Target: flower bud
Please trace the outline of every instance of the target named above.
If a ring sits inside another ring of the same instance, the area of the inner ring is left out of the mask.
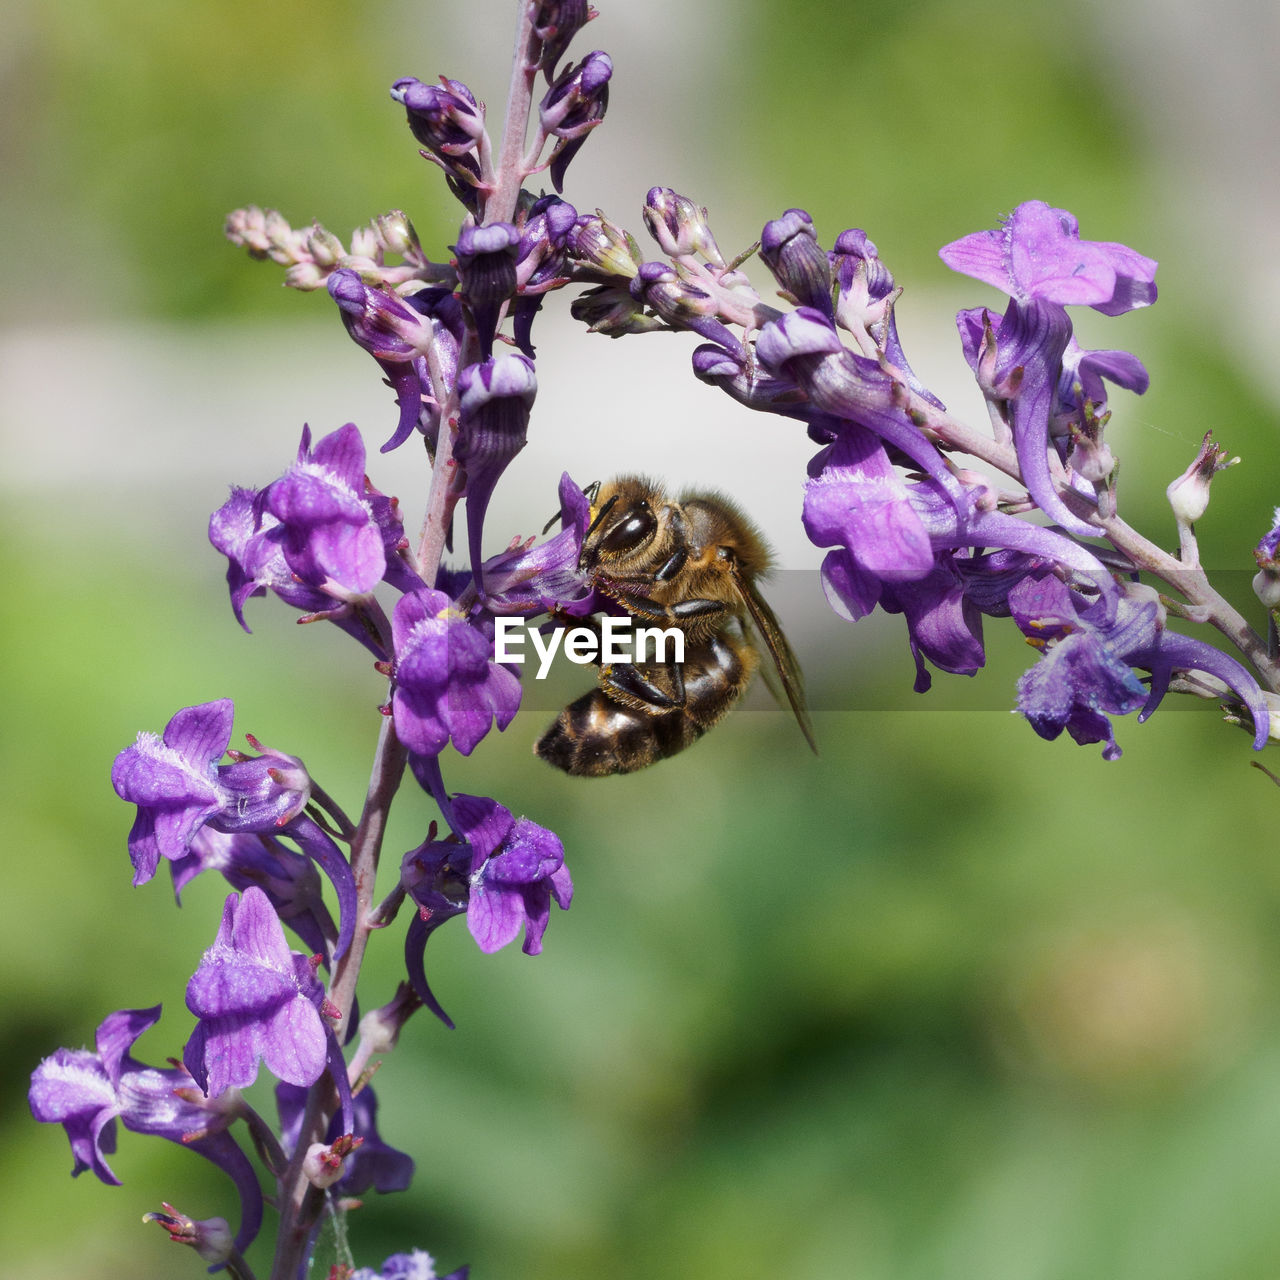
[[[143,1215],[143,1222],[155,1222],[167,1232],[171,1241],[194,1248],[201,1259],[212,1264],[225,1264],[234,1252],[234,1236],[227,1221],[219,1217],[203,1220],[193,1220],[166,1202],[163,1206],[163,1212],[150,1212]]]
[[[604,277],[619,277],[629,280],[635,277],[643,261],[643,255],[638,244],[629,232],[611,222],[598,212],[579,216],[568,237],[567,247],[570,259],[597,269]]]
[[[553,80],[555,67],[575,35],[595,14],[586,0],[540,0],[536,7],[532,21],[534,36],[543,43],[538,64],[549,84]]]
[[[707,222],[707,211],[686,197],[664,187],[653,187],[648,192],[642,214],[649,232],[665,253],[671,256],[682,256],[699,253],[716,266],[724,267],[724,261]]]
[[[831,265],[828,256],[818,243],[811,219],[805,210],[791,208],[780,218],[767,223],[761,235],[760,255],[781,286],[799,305],[812,307],[833,318]]]
[[[610,57],[602,51],[593,51],[579,63],[569,67],[556,79],[539,104],[539,115],[542,128],[548,134],[567,140],[580,138],[601,122],[604,116],[608,101],[608,84],[613,67]]]
[[[1280,607],[1280,508],[1276,508],[1272,528],[1263,536],[1253,554],[1260,570],[1252,582],[1255,593],[1266,608],[1272,610]]]
[[[1193,524],[1204,516],[1209,501],[1211,481],[1215,473],[1239,462],[1239,457],[1228,459],[1226,451],[1214,443],[1211,430],[1205,434],[1198,454],[1186,471],[1169,485],[1166,492],[1177,521],[1180,526]]]
[[[502,305],[514,294],[517,285],[516,258],[520,243],[520,234],[512,223],[498,222],[482,226],[463,226],[454,249],[459,280],[464,294],[472,309],[482,353],[486,358],[490,355]]]
[[[314,262],[323,267],[334,267],[345,254],[345,249],[338,237],[318,223],[315,223],[307,241],[307,246]]]
[[[625,334],[657,331],[665,327],[663,321],[646,313],[642,305],[635,300],[628,290],[611,286],[600,286],[581,295],[571,303],[570,314],[574,319],[586,324],[592,332],[602,333],[610,337],[619,337]]]

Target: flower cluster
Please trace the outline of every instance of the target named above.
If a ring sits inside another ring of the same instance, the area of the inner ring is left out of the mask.
[[[327,292],[347,333],[374,361],[393,393],[383,453],[420,437],[431,466],[419,542],[408,538],[399,503],[369,482],[365,441],[353,423],[316,437],[304,426],[295,461],[263,488],[236,488],[208,522],[240,626],[248,600],[271,593],[308,623],[330,622],[356,642],[388,681],[369,793],[354,821],[294,756],[249,740],[251,753],[230,748],[234,704],[227,698],[185,708],[116,757],[111,783],[136,813],[126,841],[136,886],[168,861],[176,893],[207,869],[231,884],[217,932],[186,985],[193,1023],[178,1065],[155,1069],[130,1056],[135,1040],[159,1021],[160,1009],[123,1009],[101,1022],[94,1051],[58,1049],[34,1070],[29,1097],[35,1117],[65,1126],[75,1165],[110,1183],[116,1125],[187,1145],[228,1174],[242,1201],[238,1227],[165,1208],[147,1217],[240,1280],[253,1275],[244,1255],[263,1223],[264,1193],[232,1126],[241,1124],[271,1178],[280,1220],[272,1276],[302,1275],[326,1213],[345,1213],[362,1193],[404,1190],[413,1161],[380,1138],[369,1076],[422,1006],[453,1027],[426,979],[425,942],[456,915],[484,954],[523,938],[524,953],[538,955],[555,905],[568,909],[574,890],[559,837],[492,798],[447,789],[445,749],[465,757],[518,714],[521,682],[493,656],[498,617],[586,616],[601,606],[582,548],[604,513],[566,473],[560,483],[560,531],[484,555],[489,500],[526,442],[539,383],[532,329],[549,293],[585,285],[570,310],[593,331],[613,336],[676,329],[698,334],[692,372],[748,407],[799,422],[816,447],[804,484],[803,528],[824,555],[821,586],[834,612],[853,622],[878,608],[903,616],[921,693],[937,671],[973,676],[985,663],[984,619],[1009,619],[1040,656],[1018,683],[1017,705],[1038,735],[1100,744],[1108,760],[1119,756],[1111,716],[1152,712],[1175,687],[1225,697],[1260,747],[1269,735],[1268,703],[1254,674],[1223,650],[1170,628],[1169,616],[1216,626],[1275,688],[1276,672],[1265,645],[1211,588],[1197,561],[1194,528],[1227,455],[1210,441],[1169,492],[1182,544],[1175,560],[1119,520],[1106,384],[1142,394],[1148,372],[1130,352],[1080,348],[1068,308],[1086,306],[1112,318],[1155,301],[1155,262],[1121,244],[1083,240],[1072,215],[1035,200],[940,251],[947,265],[1007,295],[1003,312],[977,306],[957,316],[960,347],[989,405],[989,432],[959,424],[911,369],[894,318],[899,289],[864,230],[844,230],[826,250],[806,212],[795,208],[764,225],[758,251],[787,305],[768,303],[718,247],[705,208],[664,186],[649,190],[641,216],[659,256],[599,212],[582,214],[563,198],[569,164],[605,116],[613,62],[600,50],[569,62],[569,44],[594,14],[584,0],[524,0],[506,132],[491,139],[482,104],[461,80],[396,79],[390,91],[426,161],[440,169],[463,214],[447,259],[431,262],[402,212],[382,216],[344,242],[321,226],[297,232],[277,213],[251,208],[230,215],[229,238],[286,268],[289,285]],[[430,796],[441,816],[400,859],[396,885],[379,904],[372,897],[391,802],[407,773]],[[362,956],[405,906],[403,982],[352,1029]],[[1269,611],[1280,608],[1280,532],[1273,528],[1257,545],[1257,592]],[[433,1259],[417,1249],[342,1275],[435,1280]],[[274,1128],[240,1097],[264,1066],[277,1082]],[[459,503],[466,512],[465,564],[445,566]],[[1008,491],[960,462],[977,457],[1016,484]],[[545,169],[554,194],[523,185]],[[686,553],[679,548],[662,571],[678,573]]]
[[[1108,760],[1120,755],[1109,716],[1134,711],[1149,717],[1177,677],[1189,674],[1247,715],[1258,748],[1269,733],[1268,706],[1254,674],[1219,648],[1166,627],[1173,602],[1136,580],[1143,570],[1188,597],[1179,615],[1218,626],[1270,680],[1265,647],[1200,574],[1192,578],[1194,540],[1174,560],[1138,536],[1116,515],[1115,460],[1103,433],[1109,417],[1105,382],[1141,394],[1149,381],[1138,358],[1121,350],[1086,351],[1076,343],[1068,307],[1085,306],[1112,317],[1156,301],[1155,262],[1122,244],[1083,240],[1073,215],[1036,200],[1020,205],[998,228],[963,237],[940,250],[946,265],[1001,290],[1009,298],[1002,315],[982,306],[957,315],[961,350],[988,402],[993,430],[987,436],[953,420],[908,364],[893,312],[900,291],[864,230],[845,230],[824,250],[808,214],[795,208],[763,227],[759,253],[792,309],[769,304],[719,251],[703,208],[666,188],[653,188],[643,218],[664,257],[646,262],[634,237],[597,214],[581,220],[569,248],[574,277],[595,285],[573,304],[577,317],[610,336],[672,328],[690,330],[706,340],[692,352],[693,374],[750,408],[798,420],[818,446],[805,485],[803,524],[810,541],[826,550],[821,583],[834,612],[853,622],[878,608],[904,615],[920,693],[932,685],[928,664],[946,673],[973,675],[984,665],[983,618],[1010,618],[1042,657],[1018,684],[1017,706],[1039,735],[1102,743]],[[1185,490],[1196,477],[1203,515],[1211,474],[1224,464],[1218,451],[1169,494],[1185,534]],[[1026,488],[1008,492],[956,460],[958,453],[982,457]],[[1050,528],[1023,518],[1034,510],[1050,518]],[[1054,607],[1041,613],[1050,580]]]

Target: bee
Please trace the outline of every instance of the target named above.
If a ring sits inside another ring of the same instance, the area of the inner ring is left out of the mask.
[[[596,588],[638,621],[684,633],[684,662],[601,663],[597,686],[565,707],[535,745],[536,755],[572,775],[593,777],[632,772],[681,752],[719,722],[743,695],[760,661],[759,644],[767,650],[786,698],[811,748],[817,750],[805,701],[801,671],[776,618],[755,584],[771,564],[766,544],[746,516],[729,500],[715,492],[687,492],[672,501],[658,484],[642,477],[626,476],[588,489],[592,519],[584,539],[579,566]]]

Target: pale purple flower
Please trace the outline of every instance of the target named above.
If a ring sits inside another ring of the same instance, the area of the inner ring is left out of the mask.
[[[409,1253],[401,1253],[389,1256],[379,1270],[368,1268],[359,1268],[352,1272],[350,1280],[468,1280],[470,1266],[464,1266],[442,1277],[437,1277],[433,1257],[424,1251],[415,1249]]]
[[[950,268],[1001,288],[1011,299],[995,335],[990,371],[980,377],[989,396],[1005,390],[1011,429],[1024,483],[1040,508],[1071,533],[1088,537],[1094,530],[1067,507],[1054,485],[1048,461],[1050,423],[1062,379],[1072,328],[1065,307],[1084,304],[1112,316],[1156,301],[1155,262],[1119,243],[1080,241],[1075,217],[1038,200],[1021,204],[998,229],[974,233],[944,247],[939,254]],[[962,339],[970,348],[974,347],[972,315],[962,312],[959,321]],[[971,363],[986,368],[981,352]],[[1133,382],[1131,368],[1121,374]]]
[[[251,1243],[261,1226],[263,1200],[255,1170],[227,1130],[233,1113],[196,1102],[192,1078],[183,1068],[153,1068],[135,1060],[129,1052],[136,1040],[160,1018],[160,1006],[143,1010],[123,1010],[109,1015],[96,1030],[96,1051],[58,1049],[33,1071],[28,1102],[37,1121],[63,1124],[74,1156],[73,1177],[90,1168],[105,1184],[120,1185],[105,1157],[115,1150],[115,1122],[117,1118],[132,1132],[166,1138],[208,1159],[231,1178],[241,1198],[241,1223],[235,1242],[242,1251]]]
[[[135,744],[116,757],[111,778],[118,796],[139,807],[128,841],[136,885],[152,879],[161,856],[175,863],[187,857],[198,834],[207,826],[225,833],[262,833],[288,836],[326,873],[337,890],[342,923],[333,954],[341,956],[352,937],[356,899],[354,880],[349,864],[334,842],[304,810],[310,797],[310,779],[300,759],[269,749],[259,756],[227,751],[234,709],[230,700],[225,699],[181,710],[170,721],[161,738],[143,731]],[[217,764],[223,753],[234,757],[230,765]]]
[[[173,860],[184,856],[196,831],[226,804],[226,793],[218,779],[216,766],[229,745],[234,711],[230,698],[183,709],[172,717],[160,738],[149,732],[139,733],[136,744],[119,754],[112,767],[112,785],[121,798],[139,807],[127,840],[134,869],[133,884],[140,885],[152,879],[161,857]]]
[[[311,960],[289,950],[278,918],[264,892],[252,886],[239,895],[228,895],[218,934],[187,986],[187,1006],[200,1019],[184,1051],[183,1062],[205,1093],[216,1097],[231,1088],[245,1088],[256,1080],[260,1058],[278,1079],[305,1087],[315,1082],[324,1071],[331,1053],[332,1034],[326,1029],[320,1012],[326,1001]]]
[[[514,675],[492,661],[492,643],[456,609],[446,593],[423,588],[400,598],[393,615],[396,658],[396,684],[391,705],[398,735],[411,752],[423,756],[436,756],[450,740],[461,754],[469,755],[495,722],[501,731],[509,724],[520,704],[520,683]]]
[[[830,319],[834,319],[831,264],[827,253],[818,242],[811,218],[804,209],[789,209],[779,218],[766,223],[761,235],[760,256],[783,289],[799,304],[818,310]]]
[[[397,80],[390,90],[392,99],[405,107],[408,123],[414,136],[441,167],[452,192],[473,215],[480,214],[480,200],[477,184],[480,178],[479,147],[485,136],[483,111],[465,83],[441,76],[439,85],[427,85],[411,76]]]
[[[1153,589],[1127,583],[1116,609],[1108,617],[1096,600],[1086,599],[1053,576],[1042,572],[1028,575],[1009,592],[1008,601],[1015,623],[1045,656],[1019,680],[1019,708],[1039,735],[1052,740],[1065,729],[1079,743],[1103,742],[1103,757],[1112,761],[1121,755],[1108,716],[1139,710],[1143,721],[1157,709],[1175,670],[1201,670],[1219,679],[1239,697],[1254,721],[1256,750],[1266,744],[1270,713],[1255,680],[1242,665],[1212,645],[1166,630],[1164,612]],[[1150,672],[1150,688],[1143,686],[1132,671],[1136,667]]]

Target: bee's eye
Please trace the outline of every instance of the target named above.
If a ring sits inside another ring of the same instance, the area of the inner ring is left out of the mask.
[[[633,510],[622,520],[607,532],[600,542],[600,550],[610,553],[620,553],[633,550],[650,537],[657,526],[657,519],[647,505],[641,505]]]

